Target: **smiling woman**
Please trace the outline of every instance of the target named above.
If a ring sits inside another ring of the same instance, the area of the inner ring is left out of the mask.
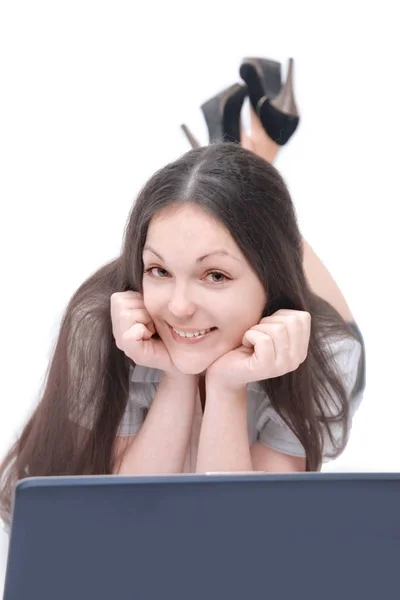
[[[303,269],[303,245],[290,195],[276,168],[236,144],[223,143],[193,150],[156,173],[143,188],[131,211],[120,256],[90,277],[74,294],[66,310],[41,401],[1,467],[1,506],[3,519],[10,520],[12,491],[18,478],[33,476],[115,473],[173,473],[185,471],[318,470],[322,461],[337,456],[346,445],[353,415],[361,399],[359,380],[361,345],[339,312],[311,290]]]
[[[164,343],[176,367],[183,373],[197,374],[204,371],[218,358],[241,345],[244,332],[260,321],[266,302],[266,294],[261,282],[234,241],[228,230],[196,204],[177,204],[175,208],[162,211],[151,221],[143,254],[144,267],[143,288],[143,300],[157,331]],[[199,332],[207,330],[201,337],[191,337]],[[157,247],[157,253],[150,249]]]

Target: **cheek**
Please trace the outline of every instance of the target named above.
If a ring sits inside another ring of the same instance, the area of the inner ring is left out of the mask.
[[[258,324],[262,317],[265,306],[266,300],[264,293],[259,293],[256,297],[255,290],[254,293],[241,294],[239,301],[237,297],[227,304],[221,312],[223,316],[223,330],[225,339],[234,345],[240,344],[244,333],[253,326]]]
[[[241,320],[240,318],[231,320],[228,327],[226,327],[225,332],[224,339],[230,342],[230,346],[235,347],[241,344],[244,333],[252,326],[256,323],[247,319],[243,319],[243,315],[241,315]]]
[[[161,304],[161,296],[154,288],[151,284],[151,282],[143,282],[143,299],[144,305],[146,309],[149,313],[152,318],[156,317],[160,310]]]
[[[246,312],[244,315],[243,307],[241,310],[235,309],[231,306],[226,306],[226,308],[221,314],[223,315],[219,321],[218,326],[220,330],[218,337],[218,343],[215,349],[218,353],[220,350],[224,353],[233,349],[241,345],[244,333],[252,326],[256,324]]]
[[[220,312],[224,321],[230,324],[231,327],[235,329],[245,330],[259,323],[266,305],[265,294],[261,293],[256,294],[258,290],[253,291],[249,290],[247,293],[239,292],[221,307]]]

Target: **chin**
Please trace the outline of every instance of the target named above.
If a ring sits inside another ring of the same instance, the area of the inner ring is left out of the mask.
[[[206,361],[194,360],[190,360],[186,357],[185,359],[178,360],[173,360],[174,366],[182,373],[186,375],[199,375],[206,371],[208,368],[216,359]]]

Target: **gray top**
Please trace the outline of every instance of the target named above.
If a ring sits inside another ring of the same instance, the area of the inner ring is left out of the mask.
[[[257,383],[247,385],[248,425],[249,441],[251,445],[256,441],[284,454],[300,457],[305,457],[304,449],[297,438],[272,407],[268,397]],[[130,386],[128,404],[120,425],[118,435],[123,436],[133,436],[139,431],[154,398],[158,385],[163,375],[162,371],[136,365],[130,372]],[[360,366],[363,360],[361,342],[352,338],[337,339],[329,338],[325,341],[332,354],[332,359],[337,368],[349,398],[351,419],[359,406],[362,399],[363,389],[355,395],[353,391],[358,379]],[[198,394],[191,436],[184,468],[184,472],[191,472],[195,469],[198,443],[202,419],[202,411]],[[323,457],[324,461],[328,460],[332,449],[332,443],[326,434],[324,442]],[[91,427],[89,414],[83,418],[71,413],[70,418],[85,427]],[[331,432],[335,440],[340,440],[342,433],[340,425],[331,425]],[[331,400],[326,407],[327,414],[335,415],[335,408]],[[9,528],[5,525],[4,530],[9,534]]]
[[[305,457],[304,449],[297,438],[271,405],[268,397],[257,382],[247,385],[248,423],[248,431],[250,444],[257,441],[285,454],[300,457]],[[131,369],[129,398],[126,411],[120,424],[119,435],[124,436],[135,435],[139,430],[154,398],[158,385],[163,375],[162,371],[140,366],[136,366]],[[360,342],[352,338],[331,338],[326,341],[332,353],[332,358],[338,370],[350,400],[350,417],[352,418],[362,399],[362,391],[356,395],[352,394],[358,375],[362,348]],[[328,456],[332,451],[332,444],[327,434],[324,441],[324,461],[329,460]],[[341,425],[332,424],[330,429],[335,440],[340,440],[342,433]],[[325,412],[330,415],[335,415],[335,405],[329,400]],[[192,450],[198,439],[195,431],[192,437]],[[201,414],[197,424],[201,427]]]

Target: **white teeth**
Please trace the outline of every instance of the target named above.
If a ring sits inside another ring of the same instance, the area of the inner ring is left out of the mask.
[[[202,330],[195,332],[182,332],[177,330],[173,328],[174,332],[178,335],[182,337],[192,338],[193,337],[198,337],[207,333],[211,331],[211,329]]]

